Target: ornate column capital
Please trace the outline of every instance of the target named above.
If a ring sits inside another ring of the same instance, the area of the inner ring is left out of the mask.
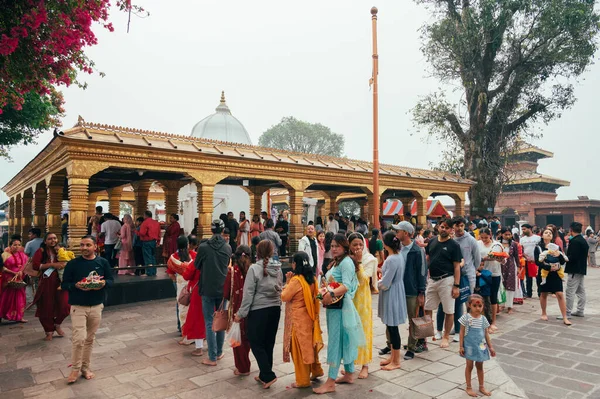
[[[228,177],[228,174],[202,171],[188,171],[187,174],[191,177],[198,183],[202,185],[209,185],[213,186],[217,184],[224,179]]]
[[[75,178],[79,178],[88,179],[95,174],[110,167],[111,165],[107,163],[98,161],[76,160],[72,160],[66,167],[68,179]]]

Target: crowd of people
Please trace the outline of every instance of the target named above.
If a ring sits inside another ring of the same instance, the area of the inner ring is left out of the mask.
[[[497,316],[504,311],[511,316],[516,306],[533,297],[534,281],[543,319],[548,321],[547,302],[549,294],[556,296],[564,326],[570,326],[572,317],[584,317],[585,299],[584,281],[588,264],[594,268],[597,237],[573,221],[568,234],[551,224],[542,228],[525,223],[517,230],[501,225],[496,219],[467,221],[464,217],[441,218],[424,230],[413,217],[396,217],[388,228],[373,229],[368,237],[362,219],[347,219],[330,213],[327,224],[309,222],[284,280],[281,259],[287,250],[284,238],[288,235],[287,215],[282,213],[277,221],[254,214],[249,222],[242,211],[238,223],[231,212],[211,223],[212,237],[199,240],[196,235],[183,236],[177,215],[171,215],[162,240],[163,255],[168,259],[167,269],[177,289],[177,321],[181,334],[180,345],[194,344],[191,356],[206,356],[201,363],[215,367],[224,356],[225,333],[239,331],[227,339],[233,348],[236,375],[249,375],[251,350],[261,372],[254,379],[267,389],[278,380],[273,368],[274,347],[283,303],[285,307],[283,361],[293,361],[297,388],[311,387],[311,382],[325,375],[318,353],[327,345],[327,380],[313,391],[318,394],[334,392],[337,384],[354,382],[356,368],[358,379],[368,378],[372,356],[373,326],[372,295],[379,294],[377,314],[386,329],[387,346],[378,351],[385,359],[380,362],[381,370],[395,370],[428,349],[427,339],[440,340],[440,348],[449,348],[452,342],[458,343],[457,351],[466,358],[466,393],[476,397],[469,378],[474,367],[478,373],[480,394],[490,395],[484,385],[483,362],[495,355],[490,336],[502,328]],[[122,222],[98,209],[98,215],[90,219],[89,234],[81,239],[81,256],[75,258],[59,241],[56,234],[48,233],[42,238],[39,229],[32,228],[25,248],[21,236],[13,236],[2,256],[2,281],[0,295],[0,318],[22,323],[26,302],[24,275],[35,277],[37,286],[33,304],[48,341],[65,335],[60,325],[70,313],[73,326],[73,370],[67,381],[74,384],[80,376],[91,380],[91,350],[103,309],[104,290],[113,284],[111,268],[120,262],[143,259],[147,275],[156,275],[154,254],[161,239],[161,227],[149,211],[135,222],[126,214]],[[424,336],[415,325],[415,320],[432,320],[435,310],[435,331]],[[320,306],[326,307],[327,343],[322,338]],[[409,323],[409,341],[402,347],[399,325]],[[566,279],[566,296],[562,290]]]

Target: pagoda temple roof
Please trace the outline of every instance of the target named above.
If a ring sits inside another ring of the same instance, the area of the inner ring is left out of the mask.
[[[533,159],[537,160],[545,158],[551,158],[555,155],[551,152],[543,149],[521,140],[518,141],[517,147],[511,155],[511,157],[519,159],[523,158],[528,159]]]
[[[516,170],[511,173],[510,183],[505,184],[505,186],[512,186],[529,184],[538,183],[543,183],[558,186],[556,187],[570,186],[570,182],[565,180],[560,179],[545,175],[535,172],[524,170]]]

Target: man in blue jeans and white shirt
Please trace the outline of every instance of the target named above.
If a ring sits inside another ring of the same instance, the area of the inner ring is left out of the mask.
[[[211,366],[217,366],[217,360],[223,359],[224,330],[216,333],[212,330],[213,314],[220,306],[223,301],[224,309],[227,304],[223,297],[223,287],[227,275],[228,267],[232,252],[230,245],[221,235],[224,225],[223,220],[217,219],[211,223],[211,231],[213,235],[209,240],[200,244],[195,261],[195,266],[201,273],[199,284],[199,293],[202,298],[202,306],[206,329],[206,336],[209,358],[203,360],[203,364]]]

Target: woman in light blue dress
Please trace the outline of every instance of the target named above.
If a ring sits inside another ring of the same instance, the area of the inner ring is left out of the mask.
[[[322,290],[323,298],[322,302],[325,307],[332,303],[332,296],[344,295],[342,309],[326,309],[328,339],[327,352],[327,362],[329,366],[328,379],[323,385],[313,390],[317,395],[335,391],[335,383],[352,383],[354,379],[354,362],[358,355],[358,348],[365,345],[365,339],[360,317],[353,303],[353,298],[358,287],[357,266],[349,256],[349,244],[345,236],[341,234],[336,234],[331,243],[331,250],[334,258],[325,277],[328,283],[335,281],[341,285],[330,292],[325,286]],[[337,380],[339,368],[343,362],[345,375]]]
[[[383,237],[384,248],[389,254],[382,267],[382,278],[378,283],[380,295],[378,306],[378,315],[385,325],[392,347],[392,353],[391,358],[381,361],[382,370],[391,370],[400,368],[400,360],[401,342],[398,325],[406,323],[407,317],[407,312],[404,279],[405,261],[403,256],[399,254],[400,248],[400,243],[394,231],[387,231]]]

